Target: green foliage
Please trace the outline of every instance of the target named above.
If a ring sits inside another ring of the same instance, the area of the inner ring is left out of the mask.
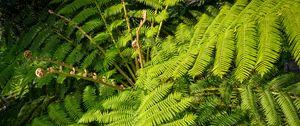
[[[13,30],[3,32],[5,40],[4,47],[0,49],[0,115],[10,115],[0,120],[0,126],[9,122],[16,122],[11,125],[118,125],[141,125],[169,125],[173,126],[206,125],[300,125],[299,119],[300,105],[299,95],[300,88],[299,67],[300,63],[299,20],[299,0],[239,0],[235,1],[177,0],[139,0],[135,1],[99,0],[79,0],[69,1],[53,0],[48,7],[54,10],[43,10],[39,19],[32,23],[24,22],[22,32],[18,33]],[[38,68],[43,69],[42,75],[36,76]],[[5,30],[15,28],[13,24]],[[193,7],[197,2],[199,7]]]

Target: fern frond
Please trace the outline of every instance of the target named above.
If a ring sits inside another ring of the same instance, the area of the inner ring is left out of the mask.
[[[159,23],[166,20],[169,16],[169,14],[167,10],[165,10],[161,11],[155,18],[155,20],[158,24]]]
[[[181,119],[175,121],[165,124],[161,125],[164,126],[188,126],[193,125],[195,124],[194,120],[195,120],[197,116],[192,114],[188,114],[186,115]]]
[[[97,117],[102,115],[101,111],[100,110],[96,110],[92,109],[93,110],[90,110],[83,114],[83,115],[78,121],[78,123],[89,123],[97,121]]]
[[[109,98],[104,101],[103,101],[102,105],[105,109],[122,110],[126,110],[124,109],[128,110],[133,109],[133,107],[137,104],[134,100],[135,98],[135,94],[129,91],[125,91],[123,92],[117,96],[114,96]]]
[[[47,116],[43,116],[45,117],[40,117],[34,118],[34,120],[32,122],[32,126],[54,126],[56,125],[52,122],[51,121],[49,117]]]
[[[254,69],[256,62],[257,52],[256,48],[258,43],[257,40],[256,25],[254,21],[248,20],[246,19],[243,23],[239,25],[237,35],[237,55],[236,62],[237,70],[235,71],[235,75],[237,79],[241,82],[242,82],[248,77],[251,75],[251,71]]]
[[[262,20],[259,23],[260,38],[259,39],[260,41],[258,46],[259,48],[258,52],[258,56],[256,66],[256,70],[257,70],[259,74],[264,75],[269,72],[269,71],[275,67],[275,63],[276,63],[280,55],[281,49],[282,51],[281,44],[282,39],[281,34],[282,34],[280,30],[280,23],[277,15],[273,14],[269,14]]]
[[[251,123],[257,124],[261,124],[262,125],[260,114],[259,114],[256,102],[256,96],[253,92],[253,90],[251,86],[250,85],[246,85],[245,87],[244,85],[242,92],[241,90],[241,95],[242,101],[241,106],[242,110],[248,110],[250,113],[250,117],[254,120],[251,120]]]
[[[81,65],[82,68],[86,68],[90,66],[95,59],[97,55],[98,51],[99,50],[96,50],[92,51],[89,55],[85,57]]]
[[[72,45],[69,43],[65,43],[61,45],[55,52],[53,56],[53,58],[58,59],[56,60],[61,60],[62,61],[71,50],[72,49]]]
[[[97,97],[95,93],[95,89],[91,86],[87,86],[84,90],[83,92],[83,96],[82,97],[84,106],[88,109],[88,110],[93,108],[97,106]]]
[[[95,20],[91,20],[83,24],[81,27],[84,32],[88,33],[94,30],[96,30],[96,29],[101,27],[102,25],[103,27],[103,22],[98,20],[99,19],[93,19]],[[84,35],[81,31],[77,30],[76,35],[77,40],[80,41],[84,36]]]
[[[223,112],[219,112],[215,115],[214,115],[211,123],[212,125],[225,126],[231,126],[236,124],[242,119],[243,115],[242,111],[237,111],[232,113],[228,113],[225,111],[221,111]]]
[[[74,18],[73,16],[72,21],[78,24],[80,24],[86,20],[90,17],[96,14],[97,13],[97,9],[95,8],[86,8],[83,10],[79,12],[81,13],[78,13]]]
[[[239,16],[240,12],[247,6],[248,2],[248,0],[238,0],[231,9],[226,16],[222,22],[218,29],[219,34],[220,33],[217,38],[216,54],[215,59],[213,70],[213,74],[217,75],[222,78],[229,70],[230,66],[231,68],[232,61],[234,57],[235,49],[235,34],[234,23],[235,19]]]
[[[120,3],[121,4],[117,4],[107,8],[108,9],[104,10],[104,16],[107,17],[115,15],[121,13],[123,8],[122,4]]]
[[[155,9],[161,9],[162,7],[160,3],[159,4],[159,0],[137,0],[138,2],[143,3],[146,5],[147,5],[154,8]]]
[[[166,6],[173,6],[180,2],[185,1],[183,0],[164,0],[163,4]]]
[[[46,52],[50,54],[53,54],[55,50],[59,44],[60,42],[57,36],[55,35],[53,35],[50,37],[49,38],[46,43],[46,44],[42,49],[43,52]]]
[[[285,31],[288,36],[288,42],[290,46],[291,53],[298,65],[300,65],[300,41],[299,37],[300,29],[300,25],[299,20],[300,20],[299,16],[299,12],[298,8],[300,3],[292,0],[290,0],[286,2],[291,2],[291,4],[285,4],[282,8],[282,16],[283,20],[282,22],[286,30]]]
[[[281,125],[281,118],[278,113],[276,108],[277,108],[275,103],[276,103],[274,98],[269,89],[266,89],[260,92],[260,101],[266,117],[266,121],[268,125]]]
[[[294,105],[292,101],[289,96],[285,93],[284,92],[280,92],[277,97],[277,101],[281,108],[286,118],[287,123],[292,126],[296,126],[300,125],[300,121],[299,116],[297,112],[297,110]]]
[[[144,111],[148,109],[152,106],[156,104],[158,102],[162,100],[169,92],[172,86],[172,84],[166,84],[162,85],[157,88],[149,94],[143,98],[139,108],[137,111],[137,113],[143,112]]]
[[[205,34],[205,33],[212,22],[212,17],[210,17],[210,16],[206,14],[202,14],[199,21],[194,27],[195,31],[194,29],[194,33],[190,43],[189,51],[190,50],[193,48],[197,47],[196,45],[200,44],[201,41]]]
[[[147,126],[155,125],[159,125],[165,122],[171,121],[172,120],[176,117],[176,113],[182,112],[183,111],[190,106],[191,102],[192,102],[192,98],[183,98],[179,103],[175,104],[171,105],[173,106],[167,106],[169,107],[154,114],[145,120],[141,120],[142,123],[138,122],[138,124],[141,124]]]
[[[34,39],[31,44],[30,50],[38,50],[42,44],[46,42],[47,38],[52,34],[52,31],[47,27],[45,27],[42,31],[41,30],[39,34],[38,32],[38,34]]]
[[[271,80],[268,84],[269,87],[274,90],[279,90],[286,87],[299,81],[300,79],[298,75],[293,73],[288,73],[290,74],[284,74],[277,77]]]
[[[209,64],[211,62],[213,51],[215,47],[216,43],[217,42],[213,40],[213,37],[217,37],[214,35],[218,27],[226,15],[227,11],[228,12],[230,7],[225,5],[222,9],[218,15],[211,24],[208,28],[204,36],[199,44],[199,52],[195,63],[191,70],[189,72],[190,75],[194,77],[203,73],[205,69]]]
[[[70,116],[75,120],[79,119],[83,114],[83,113],[80,106],[81,100],[81,98],[79,94],[74,94],[70,95],[67,95],[64,100],[64,102],[65,108]]]
[[[115,30],[117,27],[121,26],[124,22],[124,20],[116,20],[114,21],[110,24],[109,29],[111,31]]]
[[[54,122],[58,125],[65,125],[72,124],[72,121],[68,118],[67,114],[59,103],[53,103],[49,105],[48,108],[48,112],[49,116],[53,122]]]
[[[138,116],[137,118],[140,120],[145,120],[147,118],[160,111],[168,108],[168,107],[173,105],[177,103],[177,102],[182,96],[182,94],[177,92],[170,94],[167,98],[162,101],[159,102],[145,111],[141,112]]]
[[[96,42],[96,44],[102,44],[104,42],[106,42],[104,41],[109,39],[109,34],[105,32],[99,32],[101,33],[97,33],[97,34],[93,39],[94,42]]]
[[[92,4],[93,1],[91,0],[77,0],[73,1],[73,2],[69,4],[64,6],[64,7],[57,12],[60,14],[65,14],[63,15],[67,14],[70,14],[76,11],[82,7],[87,5]]]
[[[82,49],[82,44],[81,46],[80,44],[76,46],[73,50],[68,56],[65,61],[67,64],[73,64],[77,63],[81,60],[84,55],[81,51]]]
[[[174,70],[173,68],[174,73],[173,71],[173,76],[176,78],[178,78],[182,76],[187,73],[190,68],[191,68],[195,61],[196,55],[194,54],[188,53],[184,55],[183,53],[180,59],[178,59],[179,63],[177,67]]]

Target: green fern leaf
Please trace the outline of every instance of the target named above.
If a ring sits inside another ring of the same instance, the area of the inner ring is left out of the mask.
[[[136,0],[139,2],[144,3],[144,4],[154,8],[155,9],[161,9],[162,7],[159,1],[160,0]]]
[[[65,43],[61,45],[56,51],[53,56],[53,58],[60,60],[63,60],[67,54],[68,53],[69,53],[72,48],[71,44],[69,43]]]
[[[73,94],[71,95],[67,95],[64,100],[64,104],[67,111],[70,116],[75,120],[79,119],[83,114],[83,113],[80,107],[81,100],[80,100],[81,98],[79,94]]]
[[[197,116],[192,114],[188,114],[186,115],[181,119],[175,121],[165,124],[161,125],[164,126],[186,126],[195,125],[194,119],[195,121]]]
[[[256,63],[257,51],[256,46],[257,48],[257,40],[256,25],[254,21],[252,21],[246,20],[246,21],[239,25],[237,35],[237,54],[236,63],[237,69],[235,73],[236,78],[241,82],[242,82],[248,77],[251,75],[251,72],[254,68]]]
[[[52,122],[51,121],[49,117],[45,116],[41,117],[34,118],[33,122],[32,120],[32,126],[54,126],[56,125]]]
[[[49,105],[48,108],[48,112],[49,116],[53,122],[54,121],[57,125],[65,125],[72,124],[72,121],[68,118],[67,113],[63,110],[62,106],[58,103],[53,103]]]
[[[284,1],[288,3],[289,4],[284,4],[282,7],[282,12],[283,24],[286,30],[285,32],[286,32],[288,36],[288,40],[290,47],[292,56],[293,56],[298,65],[300,65],[300,41],[299,36],[298,38],[300,32],[299,13],[299,2],[293,1],[294,0],[290,0],[288,1]],[[281,16],[281,13],[280,14]]]
[[[70,14],[76,11],[82,7],[87,5],[92,4],[92,0],[76,0],[71,3],[65,6],[61,9],[58,11],[58,13],[63,14]]]
[[[95,59],[98,53],[98,50],[96,50],[92,51],[88,56],[87,55],[81,65],[82,68],[88,68],[92,63]]]
[[[248,0],[238,0],[231,9],[228,13],[229,13],[222,22],[218,29],[219,34],[220,33],[217,38],[216,54],[215,59],[213,70],[213,74],[217,75],[222,78],[229,70],[229,69],[231,66],[232,61],[234,57],[235,47],[235,36],[234,25],[235,20],[239,15],[239,14],[245,7],[248,3]]]
[[[300,125],[300,121],[299,117],[297,113],[297,110],[294,105],[292,101],[289,96],[285,93],[284,92],[280,92],[277,97],[277,101],[281,108],[286,118],[287,123],[292,126],[298,126]]]
[[[260,21],[259,26],[260,24],[260,36],[259,41],[260,39],[259,46],[258,57],[256,65],[256,70],[257,70],[259,74],[264,75],[269,72],[270,72],[270,70],[274,68],[277,61],[280,55],[281,49],[281,41],[282,41],[280,29],[280,23],[278,18],[277,15],[273,14],[269,14],[271,15],[267,15],[264,19]]]
[[[95,107],[96,107],[97,103],[97,97],[95,93],[95,89],[91,86],[87,86],[84,90],[83,95],[82,97],[84,106],[89,110]]]
[[[67,64],[73,64],[77,63],[81,60],[84,55],[81,51],[82,50],[82,46],[80,44],[76,46],[73,50],[68,56],[65,61]]]
[[[104,12],[104,16],[107,17],[112,16],[118,14],[122,12],[123,6],[122,4],[118,4],[114,5],[110,7],[107,8]]]
[[[90,17],[96,14],[97,13],[97,9],[93,8],[85,8],[84,10],[80,11],[81,12],[77,14],[72,20],[72,21],[78,23],[76,24],[80,24],[86,20]]]
[[[270,89],[266,89],[262,91],[261,90],[260,97],[260,101],[266,117],[266,121],[268,125],[281,125],[281,119],[276,109],[275,99],[273,97],[270,91],[268,90]]]
[[[208,28],[204,36],[206,37],[202,38],[202,42],[200,42],[198,47],[200,46],[198,55],[195,63],[191,70],[189,72],[190,75],[194,77],[201,74],[205,71],[205,69],[209,64],[211,62],[212,56],[216,43],[213,38],[217,36],[214,35],[217,29],[221,22],[224,18],[229,10],[230,7],[228,6],[224,6],[217,17],[216,17],[212,23]]]

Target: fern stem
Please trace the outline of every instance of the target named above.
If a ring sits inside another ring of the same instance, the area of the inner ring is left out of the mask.
[[[127,11],[125,3],[125,0],[121,0],[123,8],[124,14],[124,15],[125,21],[126,19],[128,33],[130,33],[131,37],[130,35],[131,38],[131,42],[132,40],[132,36],[130,24]]]
[[[57,71],[53,71],[53,72],[50,73],[53,74],[58,74],[69,77],[78,78],[94,82],[100,84],[102,84],[109,87],[113,88],[117,90],[122,91],[124,90],[122,87],[116,86],[106,83],[99,79],[95,79],[88,77],[81,76],[74,74],[69,74],[62,72]]]
[[[146,20],[146,10],[143,10],[143,16],[142,20],[141,20],[139,25],[136,31],[136,41],[138,50],[140,66],[142,69],[144,66],[144,57],[142,51],[142,43],[140,41],[140,37],[139,39],[140,35],[140,31],[142,27]]]
[[[136,79],[135,75],[128,64],[126,64],[126,68],[127,68],[134,81],[136,81]]]
[[[159,27],[156,37],[155,42],[157,42],[159,37],[160,33],[163,23],[163,21],[161,21],[159,25]],[[168,6],[166,6],[164,10],[167,10],[168,8]]]
[[[117,45],[112,33],[112,32],[109,28],[104,16],[102,13],[100,6],[95,2],[97,9],[102,20],[105,26],[105,27],[109,34],[111,38],[111,39],[116,47],[117,47]]]
[[[114,63],[113,64],[115,67],[125,78],[133,87],[134,83],[131,79],[131,78],[127,76],[127,75],[119,66]]]

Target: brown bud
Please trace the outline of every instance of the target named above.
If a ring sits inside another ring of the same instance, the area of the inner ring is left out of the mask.
[[[120,87],[121,89],[125,89],[125,88],[123,84],[121,84]]]
[[[102,80],[105,84],[107,81],[107,80],[105,76],[102,76]]]
[[[59,68],[59,72],[63,72],[63,66],[60,66]]]
[[[49,73],[51,73],[55,71],[53,67],[50,67],[47,69]]]
[[[136,40],[136,38],[132,43],[132,48],[137,49],[138,47]]]
[[[45,71],[41,68],[37,68],[35,72],[36,76],[39,77],[43,77],[45,75]]]
[[[49,9],[48,12],[48,13],[53,14],[54,12],[53,11]]]
[[[114,84],[114,86],[118,84],[117,83],[114,78],[113,80],[112,78],[111,82],[113,86]]]
[[[72,71],[70,71],[71,76],[72,75],[75,75],[76,71],[74,67],[73,66]]]
[[[32,59],[32,52],[30,50],[26,50],[23,54],[26,59]]]
[[[87,77],[88,72],[86,71],[88,70],[84,69],[83,77]]]
[[[92,78],[96,80],[97,79],[97,75],[94,71]]]

